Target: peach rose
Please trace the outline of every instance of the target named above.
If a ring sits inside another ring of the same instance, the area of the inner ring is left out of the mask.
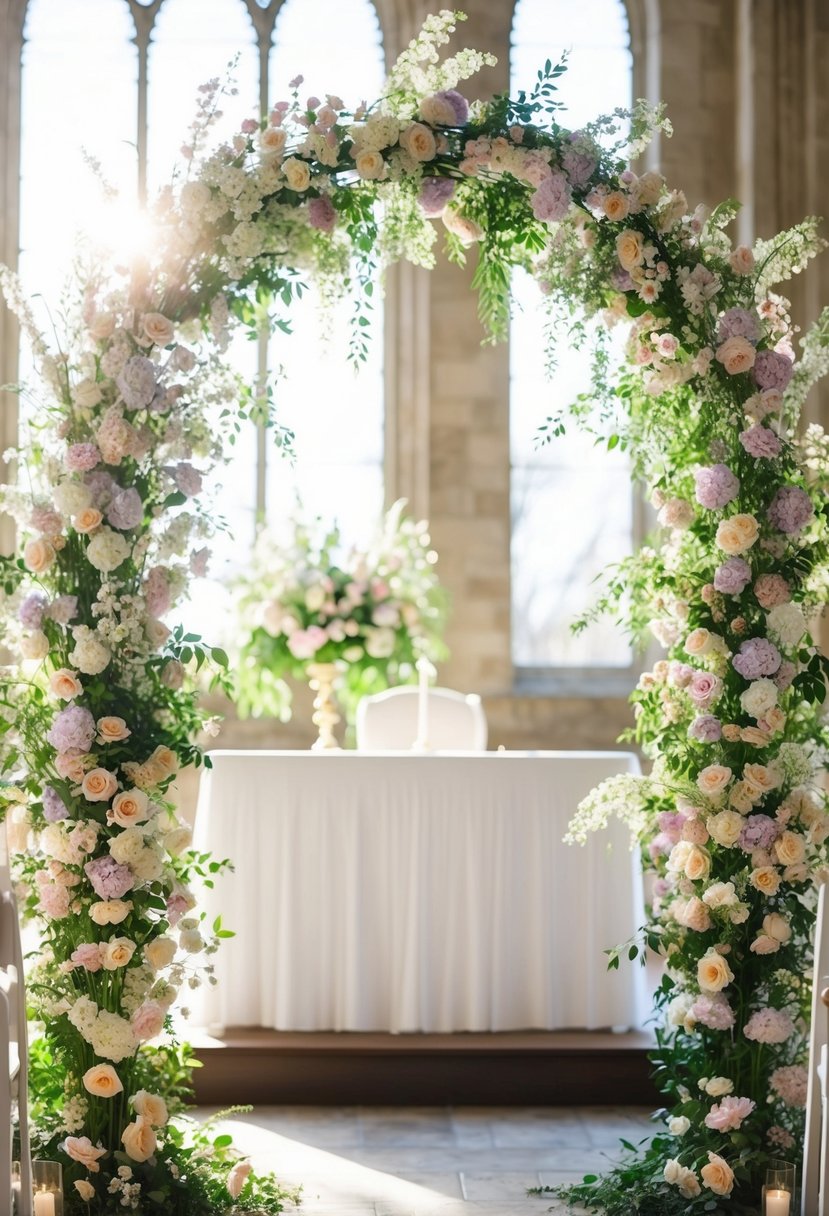
[[[716,543],[719,548],[729,555],[739,555],[752,547],[758,538],[759,528],[757,521],[751,514],[737,514],[722,521],[717,528]]]
[[[85,534],[91,533],[101,525],[103,518],[102,512],[92,507],[87,507],[72,518],[73,526],[78,533]]]
[[[743,336],[736,335],[729,338],[717,348],[715,356],[717,361],[721,363],[728,374],[733,375],[748,372],[754,365],[756,354],[754,346]]]
[[[704,932],[711,928],[711,919],[708,907],[697,897],[693,897],[678,908],[676,914],[676,919],[687,928],[697,932]]]
[[[98,1097],[111,1098],[123,1091],[123,1086],[114,1068],[108,1064],[100,1064],[92,1067],[85,1072],[82,1079],[85,1089],[91,1094]]]
[[[714,801],[720,798],[732,777],[732,770],[726,766],[720,765],[709,765],[698,774],[696,781],[697,786],[706,797]]]
[[[632,229],[626,229],[616,237],[616,250],[619,261],[624,270],[629,272],[642,264],[644,257],[644,242],[642,234]]]
[[[770,913],[764,918],[762,927],[765,934],[773,938],[780,943],[786,943],[791,937],[792,933],[791,926],[784,916],[778,913]]]
[[[751,746],[762,747],[766,746],[770,741],[771,737],[769,733],[757,727],[745,727],[740,730],[740,737],[741,741]]]
[[[729,794],[729,805],[742,815],[747,815],[751,810],[754,804],[754,799],[751,791],[747,785],[743,782],[739,780],[732,788]]]
[[[782,836],[775,842],[774,849],[780,863],[785,866],[799,865],[805,858],[805,843],[803,837],[797,833],[788,830],[783,832]]]
[[[156,1127],[164,1126],[168,1120],[168,1110],[163,1097],[141,1090],[131,1097],[130,1101],[137,1114],[144,1117],[150,1124]]]
[[[81,694],[83,687],[76,672],[66,668],[61,668],[54,672],[50,678],[50,691],[59,698],[68,701]]]
[[[103,745],[125,740],[131,733],[123,719],[116,716],[106,716],[98,719],[96,726],[98,731],[97,742]]]
[[[143,821],[148,817],[149,798],[143,791],[136,789],[130,789],[117,794],[113,800],[108,820],[126,828]]]
[[[90,906],[89,913],[92,920],[98,925],[115,924],[121,923],[133,908],[132,901],[112,900],[95,902]]]
[[[101,767],[92,769],[84,775],[81,785],[82,791],[87,801],[108,801],[117,789],[117,781],[113,773]]]
[[[445,228],[459,238],[463,246],[470,246],[483,238],[483,229],[474,221],[452,207],[447,207],[443,213],[442,218]]]
[[[60,776],[68,780],[79,783],[83,780],[85,770],[84,765],[84,757],[67,753],[59,753],[55,759],[55,766]]]
[[[773,789],[779,784],[779,778],[773,770],[762,764],[749,764],[744,767],[743,774],[743,781],[747,787],[749,793],[755,796],[761,796]]]
[[[147,1161],[155,1152],[157,1145],[157,1140],[155,1132],[149,1120],[142,1115],[138,1115],[134,1122],[130,1123],[124,1130],[121,1137],[126,1153],[133,1161],[140,1162]]]
[[[737,274],[744,276],[751,274],[755,265],[755,259],[752,250],[744,245],[739,245],[734,249],[729,258],[729,263],[732,270]]]
[[[615,222],[625,219],[629,213],[629,202],[627,196],[620,191],[612,191],[603,199],[603,208],[605,216],[610,220]]]
[[[144,959],[154,971],[162,970],[171,963],[176,952],[177,945],[173,938],[163,935],[154,939],[146,944],[143,951]]]
[[[104,970],[113,971],[126,966],[130,961],[136,949],[135,943],[124,937],[120,937],[101,944],[101,962]]]
[[[759,955],[767,955],[779,951],[780,945],[779,941],[765,934],[761,934],[750,944],[750,951]]]
[[[780,877],[779,873],[774,866],[762,866],[753,870],[750,876],[751,885],[760,892],[768,896],[776,894],[780,885]]]
[[[386,173],[386,166],[383,158],[379,151],[369,150],[364,150],[357,153],[355,160],[355,167],[359,177],[364,180],[380,180],[384,178]]]
[[[707,850],[697,845],[691,845],[685,861],[684,872],[686,877],[692,881],[698,881],[707,878],[710,872],[711,860]]]
[[[163,348],[172,342],[174,335],[174,327],[171,321],[158,312],[145,313],[142,320],[143,335],[152,343]]]
[[[430,128],[420,123],[414,122],[399,137],[400,146],[407,152],[412,159],[418,162],[426,162],[434,159],[437,149],[434,135]]]
[[[29,540],[24,547],[23,560],[26,567],[31,573],[38,574],[45,572],[54,562],[56,555],[55,547],[43,537]]]
[[[88,1202],[95,1196],[95,1188],[91,1183],[84,1179],[79,1179],[74,1182],[74,1186],[80,1197],[84,1202]]]
[[[687,637],[685,641],[685,649],[688,654],[694,656],[699,656],[707,654],[712,650],[714,643],[714,636],[708,629],[700,627],[692,631]]]
[[[697,970],[697,980],[701,991],[715,993],[720,991],[733,981],[734,976],[725,958],[715,950],[711,949],[698,961]]]
[[[734,1181],[734,1175],[731,1168],[724,1159],[713,1152],[708,1151],[709,1163],[702,1168],[701,1175],[704,1187],[712,1190],[716,1195],[729,1195],[733,1189]]]
[[[76,1137],[68,1136],[64,1142],[64,1150],[69,1157],[82,1165],[90,1172],[100,1172],[99,1159],[105,1155],[107,1150],[101,1147],[94,1147],[88,1137]]]

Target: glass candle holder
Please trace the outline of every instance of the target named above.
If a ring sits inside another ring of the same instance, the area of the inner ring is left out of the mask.
[[[766,1172],[766,1179],[762,1195],[762,1216],[795,1216],[795,1165],[789,1162],[774,1159],[769,1162]]]
[[[33,1216],[63,1216],[62,1166],[59,1162],[40,1160],[32,1161],[33,1193]]]

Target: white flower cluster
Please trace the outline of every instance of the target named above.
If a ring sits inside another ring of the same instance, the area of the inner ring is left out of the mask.
[[[134,1054],[138,1046],[138,1041],[129,1022],[111,1011],[98,1008],[97,1004],[88,997],[83,996],[77,999],[67,1014],[69,1021],[98,1055],[115,1063]]]

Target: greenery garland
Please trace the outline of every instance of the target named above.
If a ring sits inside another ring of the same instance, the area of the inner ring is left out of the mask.
[[[490,59],[471,50],[442,61],[439,54],[461,14],[432,16],[392,71],[382,103],[350,114],[339,98],[299,100],[298,91],[213,153],[202,156],[221,89],[205,85],[185,177],[153,209],[157,243],[124,274],[92,259],[78,272],[54,350],[47,346],[10,275],[3,285],[31,340],[40,376],[20,451],[27,476],[4,496],[22,531],[22,556],[3,563],[5,639],[24,661],[2,684],[5,797],[23,903],[43,921],[42,951],[31,980],[32,1013],[45,1027],[35,1066],[40,1152],[64,1161],[69,1212],[206,1213],[280,1210],[284,1195],[275,1180],[254,1178],[221,1136],[188,1142],[168,1117],[179,1106],[188,1071],[172,1049],[146,1046],[225,930],[200,923],[190,885],[223,865],[191,851],[169,792],[178,765],[200,762],[195,674],[212,664],[220,680],[226,656],[163,620],[191,578],[204,572],[212,517],[202,481],[247,418],[272,421],[268,395],[245,392],[222,362],[233,318],[256,327],[268,312],[287,326],[292,297],[309,274],[326,290],[357,292],[352,357],[364,355],[375,267],[402,257],[431,266],[435,218],[442,218],[453,259],[475,246],[481,319],[493,340],[506,333],[511,268],[521,265],[535,274],[554,311],[577,307],[630,326],[628,369],[573,410],[579,422],[629,449],[637,473],[650,488],[664,531],[610,579],[608,605],[630,596],[633,632],[649,626],[671,651],[636,690],[637,737],[655,757],[650,778],[614,782],[587,801],[572,829],[576,838],[614,811],[627,817],[659,877],[643,941],[666,955],[656,1080],[667,1096],[666,1124],[649,1149],[606,1177],[573,1188],[570,1197],[611,1213],[750,1210],[769,1154],[799,1156],[809,938],[815,882],[822,876],[829,819],[815,780],[826,739],[818,716],[826,671],[808,629],[826,589],[827,439],[814,428],[796,440],[797,417],[809,385],[826,370],[828,315],[805,342],[797,369],[787,303],[769,290],[821,248],[812,220],[750,252],[725,236],[736,206],[696,212],[657,175],[628,168],[662,117],[644,105],[570,133],[557,123],[556,67],[547,63],[531,92],[470,107],[455,86]],[[547,436],[566,424],[549,418]]]

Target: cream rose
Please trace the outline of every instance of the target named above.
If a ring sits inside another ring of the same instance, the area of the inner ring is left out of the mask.
[[[734,249],[729,258],[729,263],[733,271],[737,274],[744,276],[751,274],[755,266],[755,260],[754,255],[751,249],[744,245],[739,245]]]
[[[97,720],[98,737],[97,741],[101,744],[115,743],[125,740],[131,733],[123,719],[116,716],[105,716]]]
[[[734,1181],[734,1175],[732,1169],[723,1158],[714,1153],[709,1151],[709,1163],[702,1168],[701,1175],[703,1182],[703,1186],[711,1190],[717,1195],[729,1195],[733,1189]]]
[[[717,908],[733,906],[738,902],[735,888],[733,882],[719,882],[711,885],[702,896],[703,902],[712,908]]]
[[[38,574],[45,572],[55,560],[56,552],[52,544],[43,538],[36,538],[28,541],[24,547],[23,560],[26,567],[31,573]]]
[[[624,219],[628,216],[630,208],[628,199],[626,195],[620,191],[611,191],[604,199],[602,204],[604,213],[607,218],[614,222],[620,221]]]
[[[147,762],[148,766],[160,771],[166,776],[170,776],[174,774],[178,771],[178,760],[174,752],[170,749],[160,744],[152,753]]]
[[[616,250],[619,261],[624,270],[630,271],[642,264],[644,257],[644,243],[642,234],[632,229],[626,229],[616,237]]]
[[[430,128],[420,123],[414,122],[399,137],[400,146],[417,162],[425,162],[433,160],[437,152],[435,137]]]
[[[54,672],[49,680],[50,691],[56,696],[63,700],[70,700],[80,695],[83,690],[83,686],[78,678],[77,673],[67,668],[61,668]]]
[[[291,156],[283,162],[282,169],[289,188],[297,192],[304,192],[309,187],[311,178],[310,168],[305,161]]]
[[[134,1122],[130,1123],[124,1130],[121,1137],[126,1152],[133,1161],[140,1162],[147,1161],[155,1152],[157,1145],[157,1138],[149,1119],[139,1114]]]
[[[734,1086],[732,1080],[726,1077],[719,1076],[705,1080],[704,1088],[701,1081],[700,1083],[701,1088],[703,1088],[705,1093],[712,1097],[721,1097],[732,1093]]]
[[[717,528],[716,539],[717,546],[724,552],[730,555],[739,555],[752,547],[758,538],[759,528],[757,521],[751,514],[737,514],[721,522]]]
[[[84,379],[77,384],[72,392],[74,403],[81,409],[90,409],[99,404],[102,399],[102,392],[100,387],[94,380],[88,379]]]
[[[733,776],[731,768],[721,765],[710,765],[703,769],[697,776],[696,783],[701,792],[710,800],[715,801],[719,799]]]
[[[76,1137],[68,1136],[65,1140],[63,1146],[66,1153],[71,1159],[78,1162],[86,1168],[89,1172],[96,1173],[100,1171],[99,1158],[106,1155],[107,1149],[93,1146],[89,1137]]]
[[[155,345],[162,347],[166,346],[172,342],[174,335],[174,324],[162,314],[157,312],[145,313],[142,319],[142,326],[145,338]]]
[[[131,1097],[130,1101],[138,1116],[142,1116],[151,1124],[156,1127],[164,1126],[168,1120],[168,1112],[166,1104],[163,1098],[144,1090],[141,1090]]]
[[[707,821],[708,831],[717,844],[723,847],[730,848],[736,844],[744,827],[742,815],[733,810],[724,810],[709,817]]]
[[[701,991],[715,993],[720,991],[733,981],[734,975],[724,957],[715,950],[711,949],[697,962],[697,980]]]
[[[729,805],[742,815],[747,815],[751,810],[754,804],[751,792],[747,786],[741,780],[733,786],[729,793]]]
[[[163,840],[164,846],[171,856],[178,856],[192,844],[193,835],[192,831],[188,825],[183,824],[164,835]]]
[[[805,859],[805,842],[802,836],[797,833],[786,830],[775,843],[774,850],[780,863],[785,866],[797,865]]]
[[[286,145],[287,133],[285,129],[281,127],[274,127],[270,126],[261,132],[259,139],[259,145],[261,153],[266,156],[274,156],[282,154]]]
[[[117,794],[113,800],[109,818],[120,826],[125,828],[146,820],[148,816],[149,799],[146,793],[137,789],[129,789]]]
[[[708,907],[698,897],[693,897],[686,902],[680,904],[675,911],[676,918],[679,923],[696,932],[704,932],[711,928],[711,920]]]
[[[382,180],[386,173],[386,166],[383,158],[379,151],[367,149],[357,153],[355,159],[355,167],[359,177],[364,180]]]
[[[115,924],[121,923],[131,911],[133,906],[132,901],[113,900],[95,902],[90,906],[89,913],[92,920],[98,925]]]
[[[691,845],[685,861],[684,872],[686,877],[692,881],[698,881],[707,878],[710,872],[711,860],[707,850],[697,845]]]
[[[84,775],[81,785],[82,791],[86,800],[91,802],[100,801],[108,801],[117,789],[117,781],[115,775],[102,767],[92,769]]]
[[[101,944],[101,962],[104,970],[113,971],[126,966],[130,961],[136,949],[136,944],[127,938],[120,937]]]
[[[756,354],[754,346],[743,336],[736,335],[729,338],[717,348],[715,356],[718,362],[722,364],[727,373],[733,375],[748,372],[754,365]]]
[[[49,653],[50,648],[48,638],[43,632],[38,630],[21,638],[20,643],[21,653],[24,659],[32,661],[42,661]]]
[[[756,889],[767,896],[776,894],[780,885],[780,874],[774,866],[763,866],[753,870],[750,876],[751,885]]]
[[[765,718],[776,705],[778,690],[773,681],[765,677],[754,681],[750,685],[740,696],[741,706],[746,713],[758,720]]]
[[[111,1098],[123,1091],[123,1086],[114,1068],[108,1064],[100,1064],[92,1067],[85,1072],[82,1079],[85,1089],[91,1094],[98,1097]]]
[[[116,317],[110,312],[100,312],[95,314],[89,324],[89,332],[91,337],[97,341],[102,341],[111,337],[115,329]]]
[[[447,230],[457,236],[463,245],[468,247],[481,240],[484,234],[479,224],[452,207],[447,207],[444,211],[441,218]]]
[[[171,963],[176,953],[177,945],[173,939],[166,935],[162,935],[145,944],[143,953],[145,961],[155,971],[162,970]]]
[[[648,171],[640,176],[635,185],[636,194],[643,205],[650,206],[658,201],[664,185],[664,178],[656,172]]]
[[[670,1134],[677,1136],[685,1135],[690,1128],[690,1120],[684,1116],[678,1116],[670,1119],[667,1126]]]
[[[694,656],[699,656],[707,654],[713,649],[714,643],[714,636],[708,629],[700,627],[692,631],[687,637],[685,641],[685,649],[688,654]]]
[[[74,1186],[80,1197],[84,1202],[88,1202],[95,1196],[95,1188],[91,1183],[84,1179],[79,1179],[74,1182]]]
[[[792,932],[789,922],[780,913],[770,913],[764,918],[762,927],[765,934],[774,939],[780,943],[785,943],[791,938]]]

